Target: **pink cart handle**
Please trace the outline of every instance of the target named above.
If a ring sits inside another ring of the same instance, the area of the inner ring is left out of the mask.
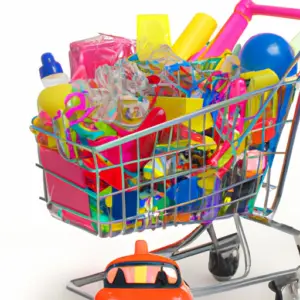
[[[281,7],[262,5],[258,5],[252,2],[250,7],[252,15],[260,15],[277,17],[284,18],[300,20],[300,9]]]
[[[70,126],[77,124],[81,122],[91,114],[91,112],[96,108],[86,108],[86,99],[84,93],[80,92],[75,92],[68,95],[67,96],[65,100],[65,104],[67,107],[68,102],[72,100],[75,96],[76,97],[79,99],[80,103],[76,106],[70,108],[65,114],[68,119],[70,119],[73,114],[79,111],[85,111],[85,113],[79,119],[72,121],[70,121]]]
[[[252,0],[241,0],[236,6],[232,14],[219,32],[215,39],[211,42],[207,48],[202,55],[200,56],[204,58],[213,57],[219,57],[226,50],[232,51],[234,47],[248,25],[254,15],[260,15],[278,17],[285,18],[296,19],[300,20],[300,9],[289,8],[272,6],[260,5],[255,4]]]

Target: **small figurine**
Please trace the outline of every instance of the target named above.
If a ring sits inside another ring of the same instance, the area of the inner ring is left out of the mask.
[[[176,262],[168,258],[154,254],[149,253],[146,241],[142,240],[138,240],[135,244],[135,254],[116,259],[109,264],[106,269],[106,277],[104,281],[104,288],[97,293],[95,300],[154,300],[192,300],[193,298],[189,287],[182,278],[180,272],[179,267]]]

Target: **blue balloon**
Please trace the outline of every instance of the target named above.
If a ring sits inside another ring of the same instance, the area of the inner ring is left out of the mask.
[[[257,71],[266,69],[270,69],[274,71],[280,80],[292,62],[294,58],[294,54],[292,48],[287,41],[280,36],[272,33],[263,33],[254,36],[249,39],[242,48],[239,54],[240,61],[243,71]],[[295,75],[297,72],[297,65],[295,65],[289,74],[289,76]]]
[[[280,36],[272,33],[263,33],[254,36],[249,39],[242,48],[239,55],[241,66],[243,72],[252,71],[258,71],[266,69],[270,69],[274,71],[280,79],[281,79],[293,61],[294,59],[294,51],[287,41]],[[295,87],[291,86],[287,86],[283,103],[279,107],[277,117],[277,124],[280,124],[283,120],[288,111],[288,105],[291,99],[294,95]],[[276,135],[270,142],[269,147],[271,152],[275,152],[277,147],[282,126],[276,126]],[[294,76],[297,72],[297,64],[296,64],[289,73],[288,76]],[[268,157],[270,168],[274,158],[274,154]]]

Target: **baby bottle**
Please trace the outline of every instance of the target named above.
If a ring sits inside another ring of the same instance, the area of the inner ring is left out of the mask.
[[[41,57],[42,65],[39,70],[40,75],[44,88],[39,94],[37,103],[39,116],[38,116],[37,121],[40,127],[49,132],[54,133],[55,131],[53,121],[53,119],[57,114],[59,110],[63,110],[65,107],[65,100],[68,94],[72,93],[72,86],[69,82],[68,76],[64,73],[62,68],[60,64],[56,61],[51,53],[44,53]],[[43,146],[50,148],[56,148],[56,142],[55,138],[48,135],[45,135]],[[62,122],[62,118],[59,118],[57,121],[59,128],[64,128],[60,123]]]
[[[40,74],[40,77],[45,88],[48,87],[57,85],[61,84],[65,84],[69,83],[69,79],[67,75],[64,73],[60,63],[56,62],[54,56],[50,53],[44,53],[41,57],[42,65],[39,70]]]
[[[66,96],[72,92],[72,85],[69,81],[68,76],[64,73],[60,63],[56,61],[53,55],[48,52],[41,55],[42,66],[39,69],[40,77],[44,86],[44,88],[39,95],[38,100],[38,112],[44,111],[51,119],[56,116],[57,112],[65,108],[65,100]]]

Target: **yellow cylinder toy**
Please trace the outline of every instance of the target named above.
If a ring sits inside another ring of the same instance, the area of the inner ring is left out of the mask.
[[[217,27],[217,23],[215,19],[208,15],[203,13],[197,13],[193,18],[179,37],[175,43],[172,48],[175,54],[184,60],[187,60],[193,55],[200,51],[208,42],[210,38],[216,29]]]
[[[45,111],[51,118],[55,117],[57,113],[59,110],[63,110],[65,107],[65,99],[72,91],[72,85],[70,84],[61,84],[54,86],[48,87],[41,91],[41,92],[38,98],[38,111]]]
[[[137,53],[140,60],[147,60],[155,50],[158,50],[160,46],[165,45],[171,46],[170,28],[168,15],[138,15],[137,18]]]

